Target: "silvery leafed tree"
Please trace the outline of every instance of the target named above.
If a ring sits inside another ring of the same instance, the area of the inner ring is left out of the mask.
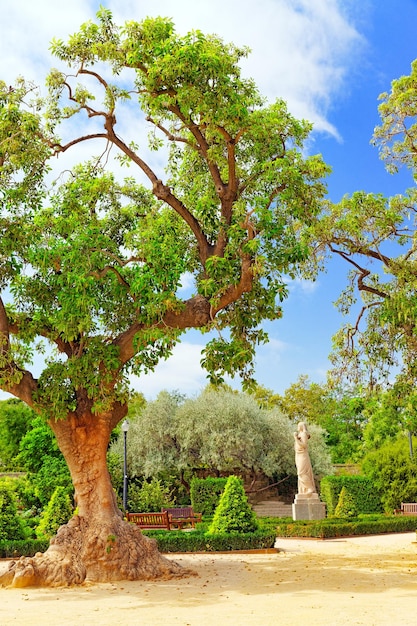
[[[307,255],[303,239],[304,228],[319,209],[325,190],[322,180],[328,169],[319,156],[306,157],[301,149],[312,128],[307,122],[294,120],[282,101],[265,104],[252,80],[242,78],[238,63],[248,52],[196,31],[180,37],[169,20],[158,18],[116,27],[109,12],[101,9],[96,23],[88,22],[66,42],[53,41],[52,52],[69,67],[67,74],[53,69],[48,78],[48,101],[35,101],[32,87],[20,79],[12,89],[2,83],[0,95],[1,231],[0,374],[1,388],[26,402],[49,422],[71,472],[78,512],[60,531],[45,554],[19,561],[2,581],[14,585],[52,585],[181,574],[180,568],[160,555],[138,529],[122,520],[105,464],[110,432],[127,415],[129,374],[152,370],[161,358],[167,358],[186,329],[216,330],[201,359],[213,382],[219,382],[224,374],[240,374],[245,383],[251,380],[256,345],[267,340],[261,322],[278,318],[286,294],[285,279]],[[84,163],[58,177],[47,172],[52,158],[63,152],[96,147],[101,140],[103,158]],[[140,126],[149,128],[151,147],[166,159],[164,178],[154,170],[149,153],[118,129],[118,120],[127,114],[133,138]],[[119,180],[105,167],[110,146],[129,167],[127,180]],[[32,356],[43,348],[45,365],[38,378],[31,371]],[[184,300],[179,294],[184,274],[192,278],[193,288]],[[64,142],[58,137],[60,132],[74,135]]]

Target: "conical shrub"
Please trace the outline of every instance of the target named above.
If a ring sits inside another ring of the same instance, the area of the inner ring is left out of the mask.
[[[44,511],[42,512],[40,522],[36,530],[37,535],[40,537],[50,537],[56,534],[59,527],[67,522],[73,516],[73,509],[67,489],[61,486],[56,487],[48,504]]]
[[[338,503],[335,510],[334,516],[340,518],[345,518],[347,519],[356,517],[358,513],[353,495],[351,493],[344,485],[339,495]]]
[[[246,495],[244,489],[242,480],[236,476],[229,476],[217,507],[214,514],[213,519],[208,531],[211,534],[215,534],[233,532],[253,532],[259,528],[258,521],[256,515],[250,506]]]

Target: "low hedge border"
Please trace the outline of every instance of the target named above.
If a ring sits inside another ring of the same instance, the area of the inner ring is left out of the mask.
[[[258,531],[251,533],[233,533],[221,535],[210,535],[200,530],[195,530],[187,532],[181,531],[149,530],[144,530],[143,535],[156,539],[159,551],[164,553],[175,552],[210,552],[240,550],[263,549],[273,548],[275,541],[275,531]],[[0,558],[17,558],[21,556],[33,556],[38,552],[45,552],[49,546],[49,540],[2,540],[0,544]]]
[[[262,549],[266,549],[274,547],[276,537],[275,530],[262,531],[260,530],[250,533],[209,534],[200,530],[195,530],[187,532],[179,531],[144,530],[143,534],[157,541],[158,549],[161,553],[180,552],[208,552]]]
[[[33,556],[38,552],[45,552],[49,546],[49,539],[41,540],[28,539],[26,540],[0,540],[0,558],[17,558],[21,556]]]
[[[298,521],[285,523],[281,523],[276,526],[276,536],[279,537],[322,538],[321,539],[342,537],[393,533],[410,532],[417,530],[417,517],[410,516],[398,517],[381,518],[377,520],[355,519],[349,521],[336,518],[329,518],[319,521]]]

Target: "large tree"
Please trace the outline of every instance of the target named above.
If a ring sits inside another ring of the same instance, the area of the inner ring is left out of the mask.
[[[117,506],[106,466],[106,453],[111,431],[127,413],[127,375],[153,369],[161,358],[167,357],[185,329],[215,330],[219,334],[207,344],[202,362],[217,383],[226,372],[251,380],[255,345],[267,339],[260,322],[281,317],[280,303],[286,296],[285,279],[308,253],[302,237],[306,226],[319,209],[325,190],[322,178],[329,171],[320,156],[306,157],[302,147],[311,130],[311,124],[293,119],[282,100],[267,105],[251,80],[242,78],[238,62],[248,51],[196,31],[180,37],[169,20],[158,18],[116,27],[109,12],[102,8],[95,22],[87,22],[67,42],[53,41],[52,52],[72,70],[50,72],[48,103],[30,99],[29,87],[21,80],[12,89],[2,83],[0,92],[1,236],[0,269],[0,386],[44,415],[52,428],[72,476],[79,513],[59,531],[46,554],[18,562],[3,580],[15,585],[42,584],[51,585],[178,574],[180,568],[157,553],[154,543],[144,538],[136,527],[125,523]],[[52,185],[46,185],[50,156],[84,147],[96,148],[101,141],[102,158],[74,168]],[[105,168],[112,146],[124,164],[132,165],[132,177],[120,182]],[[165,171],[152,165],[155,159],[138,144],[139,127],[150,130],[151,149],[160,150],[159,162],[165,160]],[[41,343],[46,351],[44,369],[37,379],[30,368],[31,356]],[[186,272],[194,284],[187,297],[181,297],[181,283]],[[116,123],[127,117],[122,136]]]

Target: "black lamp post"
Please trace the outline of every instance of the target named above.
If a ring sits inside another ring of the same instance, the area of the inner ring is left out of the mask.
[[[122,424],[122,430],[124,434],[124,458],[123,481],[123,508],[125,512],[127,509],[128,487],[127,463],[127,434],[129,427],[129,423],[127,419],[125,419]]]

